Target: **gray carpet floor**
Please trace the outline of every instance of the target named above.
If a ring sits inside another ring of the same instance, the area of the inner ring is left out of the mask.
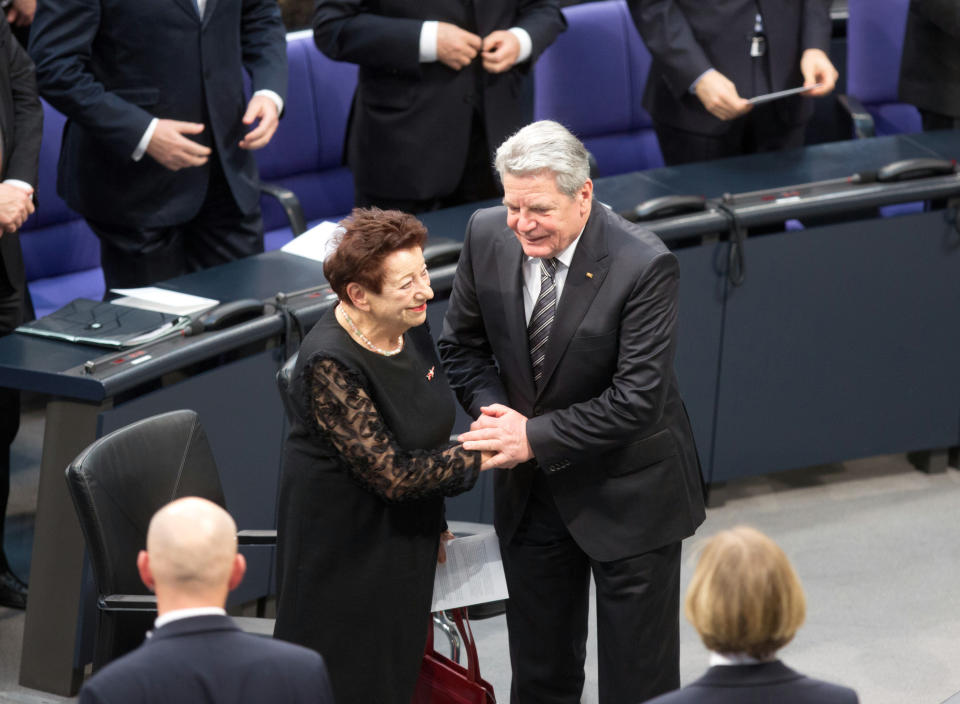
[[[901,454],[784,472],[729,483],[714,490],[706,523],[684,546],[682,581],[685,589],[692,571],[698,542],[720,530],[739,524],[753,525],[776,539],[794,562],[806,590],[808,605],[807,620],[794,641],[780,653],[785,663],[809,675],[853,686],[865,704],[940,704],[960,691],[960,513],[960,471],[928,475],[913,470]],[[26,575],[35,505],[37,471],[43,423],[39,411],[28,412],[14,448],[14,472],[6,545],[16,568]],[[17,686],[23,614],[0,607],[0,703],[31,704],[72,701]],[[501,703],[509,700],[509,665],[504,617],[474,622],[484,677],[493,684]],[[692,628],[681,619],[681,676],[684,684],[697,678],[707,666],[707,653]],[[591,617],[591,636],[588,645],[587,679],[582,702],[597,703],[594,631]]]

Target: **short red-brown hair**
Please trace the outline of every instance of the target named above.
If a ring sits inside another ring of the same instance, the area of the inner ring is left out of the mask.
[[[336,249],[325,259],[323,269],[325,277],[333,290],[341,300],[347,300],[346,288],[349,283],[356,283],[375,293],[381,293],[384,277],[383,262],[386,257],[396,251],[418,247],[422,248],[427,238],[427,229],[415,216],[394,210],[381,210],[377,208],[357,208],[339,224],[344,232],[339,236]]]

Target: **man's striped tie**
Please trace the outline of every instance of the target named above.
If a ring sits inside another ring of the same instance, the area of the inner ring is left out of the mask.
[[[533,373],[535,382],[539,385],[542,376],[545,356],[545,348],[556,313],[556,288],[554,278],[557,267],[557,260],[553,258],[540,259],[541,279],[541,288],[528,325],[528,339]]]

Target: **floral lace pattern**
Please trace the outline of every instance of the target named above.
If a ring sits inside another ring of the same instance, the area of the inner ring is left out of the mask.
[[[398,446],[356,373],[334,359],[320,357],[307,370],[310,391],[310,411],[318,429],[333,445],[342,456],[352,475],[362,486],[389,502],[413,501],[440,495],[455,495],[472,487],[479,473],[480,453],[466,451],[458,444],[442,450],[403,450]]]

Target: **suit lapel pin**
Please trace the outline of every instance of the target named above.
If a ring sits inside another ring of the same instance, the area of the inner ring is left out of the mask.
[[[592,272],[586,272],[586,277],[590,279],[592,279],[594,276]]]
[[[431,366],[429,370],[427,372],[425,376],[428,381],[432,381],[435,375],[435,366]]]

